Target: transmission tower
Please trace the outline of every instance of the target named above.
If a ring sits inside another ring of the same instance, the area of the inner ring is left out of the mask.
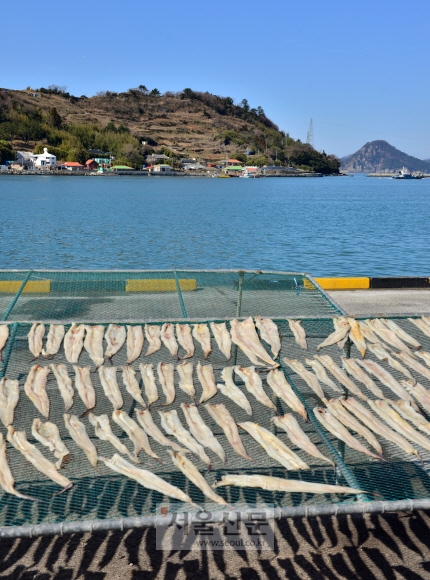
[[[311,117],[310,121],[307,136],[306,143],[312,145],[310,146],[314,147],[314,139],[313,122]]]

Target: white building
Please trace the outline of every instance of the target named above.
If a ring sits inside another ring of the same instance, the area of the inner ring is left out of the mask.
[[[45,146],[43,154],[32,154],[33,163],[36,168],[43,168],[47,167],[56,166],[56,156],[49,153],[47,148]]]

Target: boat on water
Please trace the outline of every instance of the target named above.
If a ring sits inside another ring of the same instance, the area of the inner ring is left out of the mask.
[[[230,175],[224,173],[220,173],[219,175],[218,173],[218,178],[230,178]]]
[[[392,176],[392,179],[422,179],[422,175],[414,175],[410,172],[404,167],[400,170],[398,174]]]

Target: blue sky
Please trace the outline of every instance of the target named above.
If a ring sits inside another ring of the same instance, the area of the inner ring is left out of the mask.
[[[232,97],[238,102],[245,98],[255,107],[261,105],[268,116],[293,137],[305,140],[310,118],[314,121],[315,148],[342,156],[354,152],[367,141],[385,139],[403,151],[421,158],[430,158],[429,73],[430,35],[430,1],[417,0],[383,2],[379,0],[355,2],[332,0],[299,2],[290,0],[218,2],[210,3],[193,1],[163,2],[105,0],[99,3],[59,1],[41,6],[25,0],[2,16],[3,63],[0,74],[0,86],[12,88],[39,87],[51,84],[66,85],[70,93],[92,95],[101,90],[122,91],[141,84],[164,91],[179,91],[186,87]]]

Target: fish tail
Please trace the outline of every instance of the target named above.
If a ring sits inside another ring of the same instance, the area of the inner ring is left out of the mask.
[[[54,496],[60,495],[61,494],[71,489],[73,486],[74,485],[73,482],[70,482],[67,486],[62,489],[54,494]]]
[[[20,493],[15,490],[14,496],[15,494],[18,498],[25,499],[33,501],[38,501],[38,498],[37,498]]]

